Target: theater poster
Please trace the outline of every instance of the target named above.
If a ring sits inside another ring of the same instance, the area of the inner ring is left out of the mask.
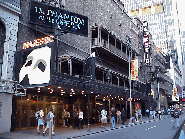
[[[23,43],[22,50],[17,51],[15,54],[15,80],[25,87],[34,86],[43,86],[51,84],[51,74],[53,70],[54,64],[54,41],[53,36],[47,36],[42,38],[40,38],[32,41],[26,42],[28,43]]]

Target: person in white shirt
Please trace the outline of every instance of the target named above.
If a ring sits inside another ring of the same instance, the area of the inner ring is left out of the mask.
[[[44,120],[43,119],[44,115],[43,108],[41,108],[39,112],[38,125],[37,130],[38,136],[40,134],[39,130],[39,126],[43,126],[43,134],[44,132],[44,128],[45,130],[44,125]]]
[[[121,114],[120,110],[117,110],[116,114],[117,116],[117,124],[121,123]]]
[[[78,129],[82,128],[83,130],[83,113],[80,109],[79,112],[79,125]]]
[[[46,130],[49,129],[49,124],[51,120],[52,122],[52,134],[54,137],[54,126],[53,121],[54,115],[52,111],[52,110],[51,108],[49,113],[48,113],[50,120],[46,121],[46,125],[47,124],[45,129],[43,135],[45,135]]]
[[[161,119],[161,110],[159,108],[158,112],[159,120]]]
[[[106,127],[107,119],[107,112],[104,107],[101,112],[102,119],[101,117],[102,125],[102,127],[106,128],[104,127]]]

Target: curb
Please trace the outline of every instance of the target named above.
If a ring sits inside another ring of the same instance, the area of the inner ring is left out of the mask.
[[[181,129],[182,129],[183,125],[185,122],[185,118],[183,118],[183,121],[177,129],[177,132],[176,130],[174,137],[173,135],[173,139],[177,139],[178,133],[180,133]]]

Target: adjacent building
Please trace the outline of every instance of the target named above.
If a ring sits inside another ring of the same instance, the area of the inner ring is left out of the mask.
[[[0,36],[0,79],[0,129],[0,133],[7,132],[11,131],[11,125],[12,105],[12,95],[14,91],[12,87],[14,84],[13,78],[14,74],[13,70],[14,64],[14,54],[16,50],[17,38],[19,15],[21,14],[20,9],[20,2],[19,0],[9,1],[4,0],[0,0]]]

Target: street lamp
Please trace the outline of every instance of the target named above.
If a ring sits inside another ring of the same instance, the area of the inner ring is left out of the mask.
[[[126,35],[127,44],[129,52],[129,80],[130,92],[130,123],[132,120],[132,110],[131,97],[131,71],[130,70],[131,70],[130,66],[131,68],[131,54],[130,54],[132,50],[131,49],[131,37],[130,39],[129,35]]]

